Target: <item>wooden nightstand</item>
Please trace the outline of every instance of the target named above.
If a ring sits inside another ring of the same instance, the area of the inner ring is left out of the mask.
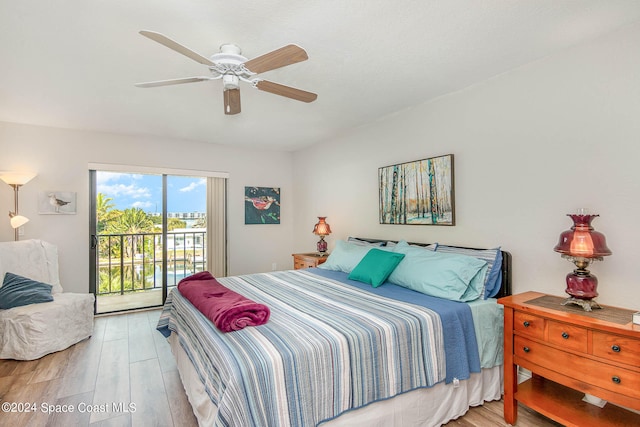
[[[640,425],[640,415],[611,404],[612,403],[640,411],[640,327],[631,323],[633,310],[604,306],[602,310],[584,312],[580,307],[560,305],[564,298],[533,292],[501,298],[497,301],[504,305],[504,416],[506,422],[513,425],[517,420],[517,401],[566,426],[599,426]],[[603,409],[582,401],[585,392],[610,402]],[[517,385],[517,365],[532,371],[533,378]]]
[[[294,261],[294,269],[312,268],[317,266],[325,262],[328,258],[328,254],[322,255],[316,252],[317,253],[300,253],[292,254]]]

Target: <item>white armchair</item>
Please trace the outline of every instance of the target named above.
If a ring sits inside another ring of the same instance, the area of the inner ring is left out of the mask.
[[[15,242],[0,242],[0,288],[6,272],[10,272],[34,280],[52,285],[53,301],[16,307],[0,311],[0,359],[32,360],[37,359],[47,354],[65,349],[74,344],[91,336],[93,331],[94,295],[64,292],[59,280],[57,247],[41,240],[27,240]]]

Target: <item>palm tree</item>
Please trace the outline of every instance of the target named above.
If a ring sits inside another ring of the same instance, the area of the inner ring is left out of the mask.
[[[115,205],[112,198],[106,196],[102,193],[98,193],[96,200],[96,223],[98,235],[104,234],[108,234],[114,222],[117,222],[118,218],[122,215],[122,211],[114,209]],[[112,239],[108,237],[99,239],[99,256],[108,258],[111,256],[118,256],[120,248],[118,244],[113,245]]]
[[[99,234],[103,232],[107,227],[109,223],[117,219],[118,215],[119,217],[122,212],[114,209],[115,205],[112,198],[106,196],[102,193],[98,193],[96,198],[96,202],[97,230]]]
[[[153,222],[147,213],[139,208],[129,208],[124,210],[119,222],[123,229],[122,231],[133,234],[151,231],[153,230]]]
[[[133,235],[147,232],[154,232],[154,224],[152,220],[146,212],[139,208],[128,208],[123,211],[117,222],[113,222],[109,224],[109,232],[112,234],[126,234],[129,244],[125,249],[125,256],[128,257],[133,256],[137,251],[137,239],[134,239]]]

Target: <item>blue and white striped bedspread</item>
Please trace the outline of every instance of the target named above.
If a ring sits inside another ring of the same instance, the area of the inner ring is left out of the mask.
[[[270,308],[271,316],[268,324],[223,334],[175,289],[169,294],[157,328],[167,336],[170,330],[178,333],[180,342],[196,368],[211,399],[218,408],[216,426],[314,426],[346,411],[417,388],[429,387],[445,379],[446,371],[441,316],[429,309],[364,292],[345,284],[300,270],[218,278],[224,286]]]
[[[479,352],[479,344],[474,323],[476,319],[470,304],[452,301],[423,294],[394,284],[387,281],[381,286],[374,288],[368,284],[348,279],[348,274],[341,272],[316,268],[310,268],[309,272],[353,286],[366,292],[428,308],[439,314],[443,328],[443,336],[446,359],[446,384],[450,383],[456,379],[461,380],[469,379],[472,372],[480,372],[481,367],[494,367],[493,363],[481,364]],[[497,319],[501,329],[502,323],[502,318]],[[481,314],[486,308],[475,310]],[[493,321],[494,317],[490,317],[489,321]],[[477,320],[483,320],[479,315]]]

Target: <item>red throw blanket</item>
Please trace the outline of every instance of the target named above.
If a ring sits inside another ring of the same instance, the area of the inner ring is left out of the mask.
[[[178,291],[186,298],[200,311],[215,324],[220,331],[225,332],[240,330],[248,326],[257,326],[267,323],[271,312],[267,306],[255,302],[221,285],[207,270],[187,277],[181,280],[178,285]]]

